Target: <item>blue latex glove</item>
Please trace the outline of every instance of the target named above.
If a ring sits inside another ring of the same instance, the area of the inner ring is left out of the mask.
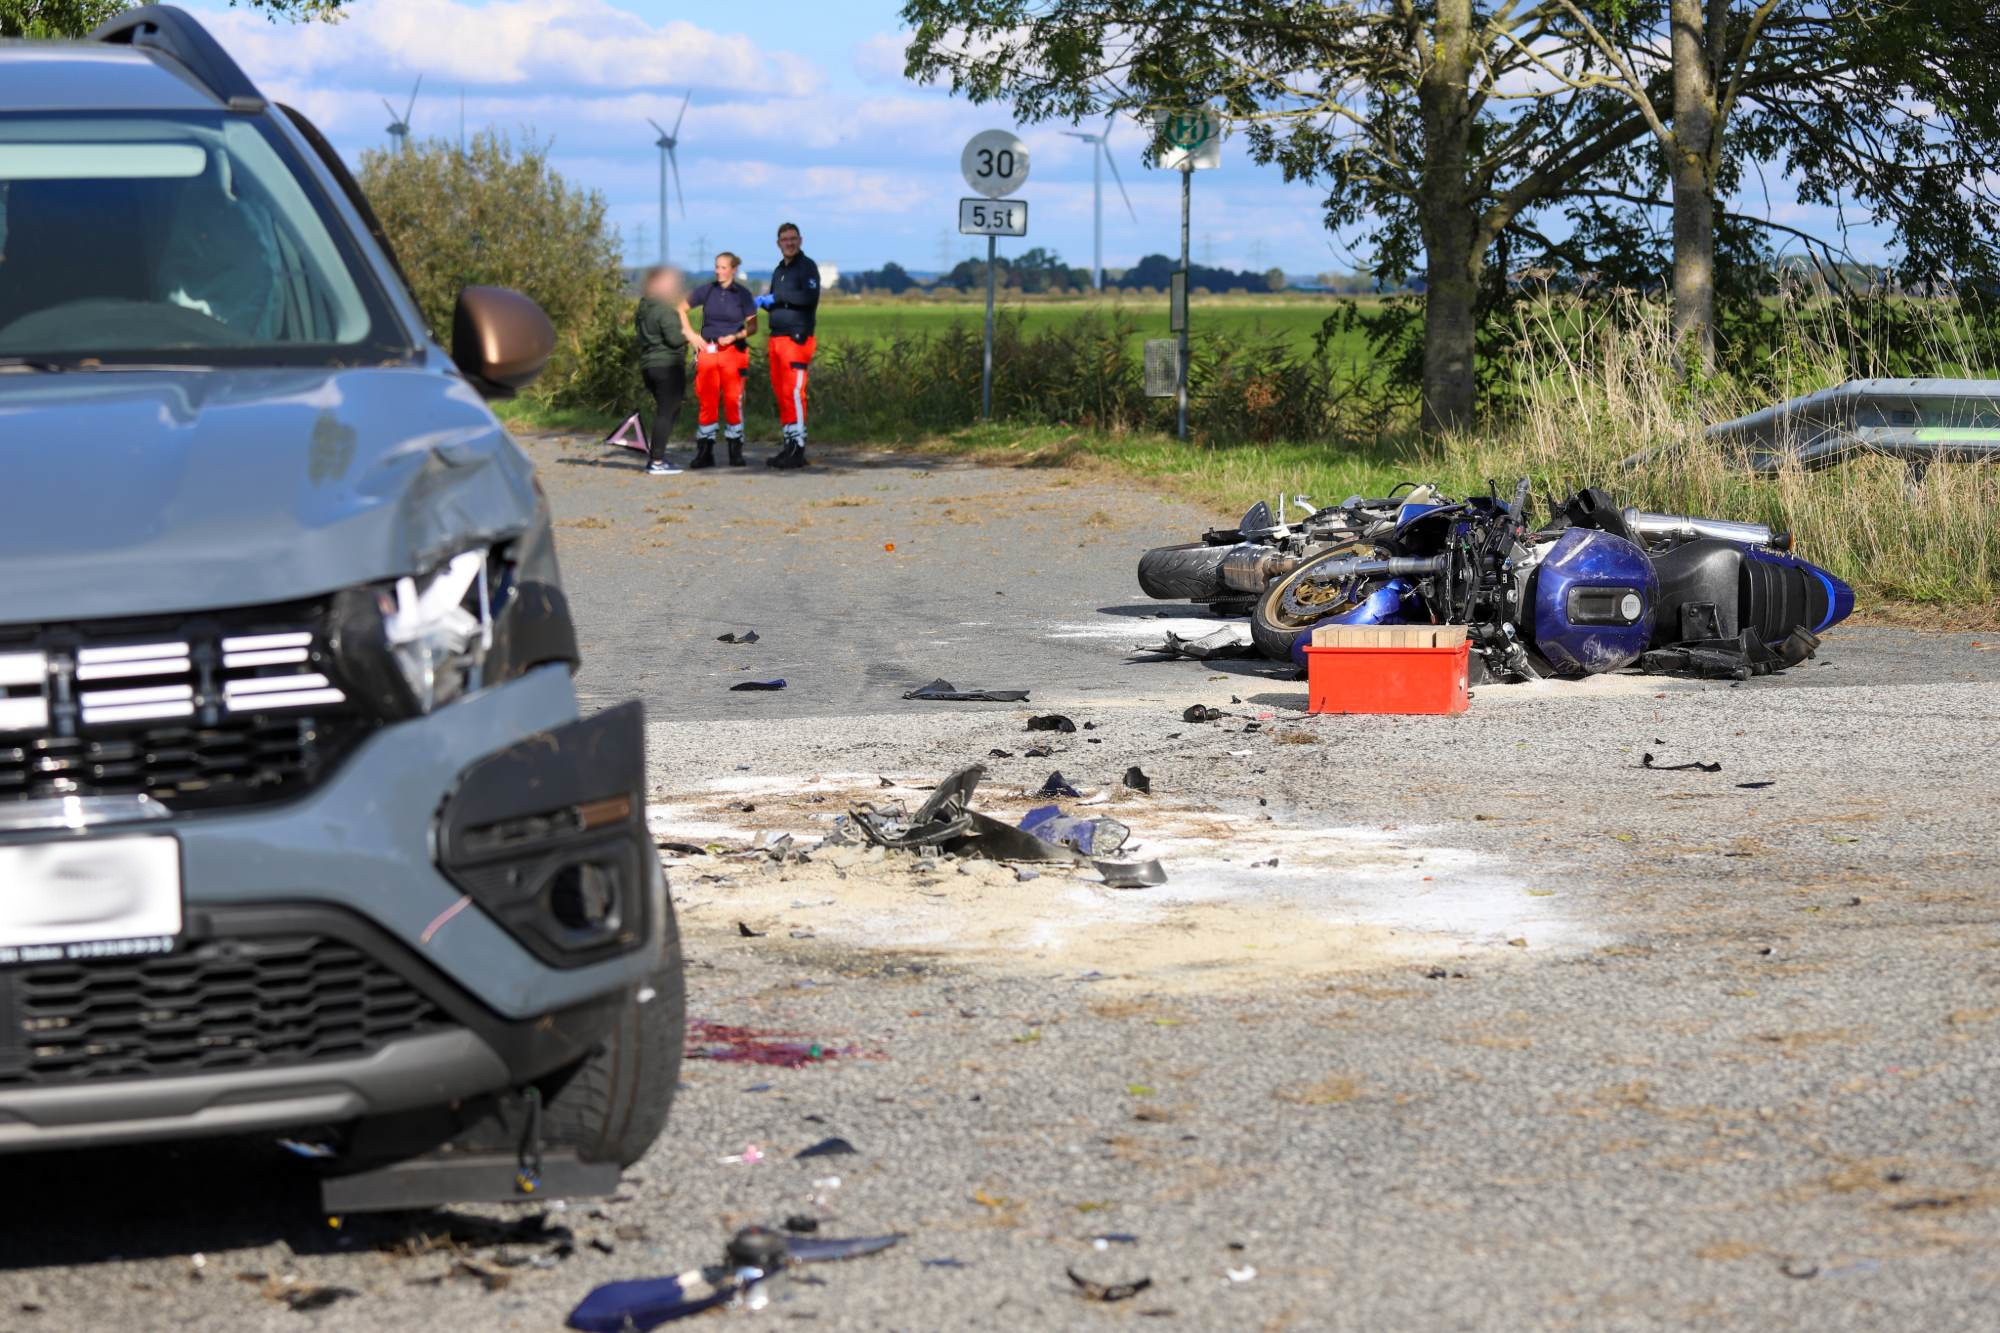
[[[771,294],[767,293],[757,297],[754,304],[760,309],[767,309],[774,305],[775,299]]]

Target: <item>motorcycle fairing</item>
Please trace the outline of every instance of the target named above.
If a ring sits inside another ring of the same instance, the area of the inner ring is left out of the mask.
[[[1622,537],[1594,528],[1574,527],[1563,531],[1535,569],[1531,599],[1533,648],[1560,675],[1594,674],[1617,670],[1636,661],[1652,642],[1659,582],[1645,550]]]
[[[1765,646],[1777,647],[1800,627],[1817,636],[1852,613],[1855,593],[1845,582],[1797,556],[1763,547],[1742,545],[1709,537],[1684,542],[1652,557],[1660,579],[1660,596],[1652,647],[1700,640],[1733,639],[1746,630]]]

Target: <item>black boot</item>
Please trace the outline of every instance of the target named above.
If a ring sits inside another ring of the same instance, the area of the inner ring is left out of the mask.
[[[804,468],[807,464],[807,460],[804,437],[798,436],[789,440],[774,466],[783,469],[795,469]]]
[[[728,463],[733,467],[742,467],[747,465],[744,455],[745,442],[741,436],[726,439]]]
[[[714,441],[712,437],[698,439],[696,455],[688,466],[692,469],[713,468],[716,464],[714,454]]]

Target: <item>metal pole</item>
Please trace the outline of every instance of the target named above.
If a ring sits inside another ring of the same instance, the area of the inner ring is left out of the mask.
[[[1101,141],[1093,141],[1094,232],[1093,257],[1093,271],[1096,289],[1101,292],[1104,285],[1104,271],[1102,257],[1102,192],[1101,183],[1103,154],[1105,150]]]
[[[1189,325],[1192,317],[1184,314],[1178,337],[1177,394],[1177,437],[1185,442],[1188,432],[1188,391]],[[1192,287],[1189,252],[1192,167],[1182,166],[1183,182],[1181,194],[1180,235],[1182,278],[1190,293],[1188,303],[1191,308]]]
[[[982,381],[982,417],[990,421],[992,414],[992,391],[996,269],[996,238],[989,234],[986,276],[986,299],[984,337],[984,355]]]
[[[668,150],[663,147],[660,151],[659,220],[660,232],[659,261],[663,266],[669,262],[668,231]]]

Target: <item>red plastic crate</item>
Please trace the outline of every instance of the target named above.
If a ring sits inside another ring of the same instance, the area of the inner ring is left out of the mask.
[[[1315,643],[1306,648],[1310,713],[1441,715],[1465,712],[1469,706],[1469,647],[1461,628],[1399,627],[1328,627],[1315,632]],[[1429,646],[1442,639],[1444,646]]]

